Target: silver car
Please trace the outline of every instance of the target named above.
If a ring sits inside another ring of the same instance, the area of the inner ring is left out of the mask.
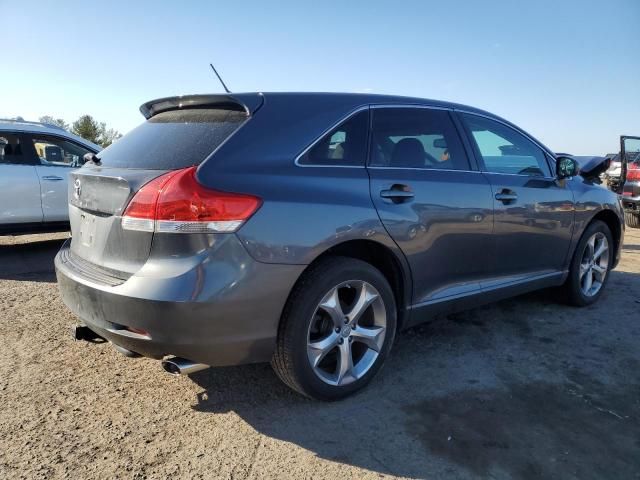
[[[56,126],[35,122],[0,120],[0,233],[28,233],[32,232],[66,230],[69,226],[67,187],[69,172],[82,165],[84,154],[100,152],[101,147]]]

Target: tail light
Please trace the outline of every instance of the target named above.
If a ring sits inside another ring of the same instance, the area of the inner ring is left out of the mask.
[[[626,179],[632,181],[640,181],[640,165],[634,163],[630,163],[627,168],[628,168],[627,172]]]
[[[144,185],[134,196],[127,207],[122,218],[122,229],[151,232],[174,233],[226,233],[236,231],[261,205],[261,200],[256,196],[218,191],[202,186],[195,178],[196,166],[163,174]]]

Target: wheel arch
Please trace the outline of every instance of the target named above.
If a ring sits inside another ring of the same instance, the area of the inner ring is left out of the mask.
[[[407,307],[411,304],[412,286],[411,273],[404,257],[400,258],[392,249],[378,242],[371,240],[356,239],[345,241],[332,246],[316,256],[310,264],[304,269],[296,283],[303,277],[308,270],[326,258],[334,256],[340,256],[358,259],[366,262],[378,269],[389,282],[395,297],[398,316],[397,329],[402,329],[408,322],[409,309]]]
[[[618,215],[613,211],[609,209],[604,209],[596,213],[586,225],[585,230],[592,223],[597,220],[599,220],[606,224],[610,230],[614,241],[614,263],[617,263],[617,259],[619,258],[619,252],[621,247],[623,230],[623,225]]]

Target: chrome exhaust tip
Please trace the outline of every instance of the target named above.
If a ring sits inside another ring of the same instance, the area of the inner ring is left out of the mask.
[[[209,365],[197,363],[191,361],[183,358],[177,357],[173,357],[163,360],[162,361],[162,366],[164,370],[170,374],[175,375],[187,375],[209,368]]]

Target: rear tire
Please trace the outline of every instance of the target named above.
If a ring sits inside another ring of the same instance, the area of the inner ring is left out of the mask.
[[[609,278],[609,274],[614,261],[614,243],[610,229],[604,222],[597,220],[589,224],[582,236],[575,250],[570,266],[568,277],[562,288],[562,300],[571,305],[582,307],[595,303],[600,297]]]
[[[631,228],[640,228],[640,214],[631,212],[626,212],[624,213],[625,221],[626,225]]]
[[[328,257],[306,271],[294,288],[286,305],[280,323],[275,354],[272,359],[272,366],[282,381],[294,390],[308,397],[320,400],[330,401],[343,398],[363,388],[377,373],[386,359],[394,339],[397,320],[397,314],[394,294],[388,282],[381,272],[368,263],[348,257]]]

